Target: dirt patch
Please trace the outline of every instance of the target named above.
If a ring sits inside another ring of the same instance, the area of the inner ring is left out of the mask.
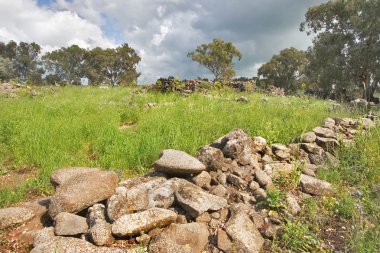
[[[3,175],[0,175],[0,190],[14,188],[29,179],[35,178],[37,174],[37,168],[23,167],[16,169],[7,169],[7,173]]]

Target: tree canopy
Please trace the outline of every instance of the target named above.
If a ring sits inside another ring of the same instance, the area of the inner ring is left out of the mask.
[[[264,64],[260,67],[258,71],[258,75],[263,77],[267,79],[272,84],[279,87],[283,87],[287,93],[291,89],[296,87],[297,82],[303,73],[307,62],[306,52],[298,50],[292,47],[283,50],[278,54],[273,56],[270,61]]]
[[[212,43],[199,45],[196,50],[188,53],[188,57],[190,57],[195,61],[199,63],[211,71],[214,75],[216,80],[224,79],[228,79],[232,78],[235,74],[235,70],[233,68],[233,58],[236,57],[240,60],[242,56],[240,52],[231,42],[227,42],[227,43],[220,39],[214,39]]]
[[[313,45],[309,50],[310,65],[308,67],[309,76],[312,81],[318,83],[323,89],[333,91],[337,94],[344,94],[351,89],[357,87],[361,87],[363,91],[363,97],[370,100],[379,84],[380,80],[380,1],[376,0],[335,0],[310,8],[305,15],[306,19],[301,25],[300,30],[305,31],[309,34],[316,34]]]

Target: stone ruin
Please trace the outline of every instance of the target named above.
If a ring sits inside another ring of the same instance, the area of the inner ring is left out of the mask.
[[[250,137],[241,129],[235,129],[208,145],[201,148],[194,157],[182,151],[174,150],[163,150],[158,160],[152,165],[153,173],[120,182],[116,173],[98,168],[68,168],[55,171],[51,176],[51,182],[56,192],[49,198],[36,202],[0,209],[0,229],[4,229],[33,220],[42,221],[43,217],[54,222],[38,223],[31,231],[22,226],[14,233],[33,236],[34,240],[32,252],[168,252],[173,253],[192,252],[196,253],[207,252],[240,252],[249,253],[260,252],[272,239],[281,234],[283,217],[291,218],[297,216],[301,209],[302,201],[308,197],[335,194],[330,183],[316,178],[316,172],[320,166],[339,162],[334,156],[334,149],[339,145],[352,143],[355,134],[359,131],[368,129],[376,125],[371,119],[327,118],[322,126],[315,128],[288,145],[278,144],[269,145],[263,137]],[[299,180],[299,190],[287,193],[284,202],[286,208],[280,210],[281,214],[271,212],[259,203],[266,200],[268,190],[272,189],[276,179],[290,174],[298,170],[302,173]]]

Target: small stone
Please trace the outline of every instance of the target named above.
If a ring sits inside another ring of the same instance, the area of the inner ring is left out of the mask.
[[[11,208],[6,208],[0,209],[0,229],[4,229],[14,225],[17,225],[28,221],[34,217],[35,215],[33,211],[27,208],[17,207],[9,207]]]
[[[307,153],[311,153],[317,155],[322,155],[323,151],[323,149],[316,144],[314,143],[302,143],[301,146],[301,148],[307,152]]]
[[[74,214],[68,213],[63,212],[58,214],[55,218],[55,224],[54,231],[56,235],[65,236],[71,236],[83,234],[87,232],[88,228],[86,218]]]
[[[192,178],[192,181],[198,186],[204,189],[210,189],[211,187],[210,182],[211,184],[211,177],[209,173],[205,171],[202,171],[201,173]]]
[[[313,132],[308,132],[304,134],[302,138],[302,142],[305,143],[312,143],[314,142],[316,138],[316,134]]]
[[[295,215],[299,213],[301,209],[300,205],[298,204],[296,196],[295,197],[292,193],[288,192],[286,195],[286,201],[288,209],[289,210],[291,214]]]
[[[222,185],[220,184],[216,186],[211,190],[211,192],[212,194],[220,197],[225,197],[227,193],[227,189]]]
[[[112,228],[111,224],[104,222],[99,222],[92,226],[88,232],[88,235],[90,239],[95,245],[100,246],[108,246],[112,245],[114,241],[114,237],[112,235]]]
[[[326,138],[336,138],[336,135],[334,131],[328,128],[322,127],[317,127],[313,129],[313,132],[318,136]]]
[[[219,212],[213,212],[212,214],[211,212],[211,217],[215,219],[220,219],[221,216]]]
[[[217,232],[217,247],[221,250],[226,252],[232,248],[232,243],[227,234],[224,230],[219,229]]]
[[[270,176],[265,172],[260,169],[256,169],[255,172],[255,180],[262,186],[264,186],[268,184],[272,183],[272,180]]]
[[[256,181],[252,181],[249,186],[249,188],[253,191],[258,190],[256,189],[260,188],[259,182],[258,184]]]
[[[200,216],[199,215],[196,219],[196,222],[202,222],[207,223],[211,221],[211,218],[209,213],[207,212],[202,213]]]
[[[261,201],[259,200],[265,200],[267,198],[267,194],[264,189],[260,188],[256,190],[253,193],[254,196],[257,200]]]
[[[180,175],[197,174],[205,170],[206,170],[206,166],[197,159],[186,153],[182,151],[169,149],[161,151],[160,158],[152,165],[156,172],[161,172],[173,175]]]
[[[228,182],[233,185],[241,189],[245,189],[247,186],[247,182],[246,182],[242,179],[239,177],[232,174],[228,174],[227,177],[227,182]]]

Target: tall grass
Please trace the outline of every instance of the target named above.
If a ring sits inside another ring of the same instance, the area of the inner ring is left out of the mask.
[[[39,172],[36,178],[13,189],[0,190],[0,207],[25,198],[26,189],[36,189],[41,193],[50,191],[49,177],[53,171],[61,167],[78,166],[99,167],[117,171],[125,176],[144,173],[157,158],[161,150],[169,148],[183,150],[194,155],[198,148],[218,138],[234,128],[241,127],[251,135],[261,135],[269,141],[287,143],[293,138],[318,125],[328,116],[345,116],[347,112],[331,112],[329,103],[315,99],[270,97],[268,102],[261,101],[264,95],[254,94],[247,95],[249,103],[239,103],[233,100],[241,95],[227,91],[213,93],[211,98],[198,93],[186,98],[178,94],[163,94],[157,93],[135,94],[133,90],[124,88],[101,89],[92,87],[65,87],[61,88],[43,88],[39,90],[40,95],[34,97],[26,93],[21,93],[17,99],[0,98],[0,166],[16,170],[22,166],[36,167]],[[158,104],[153,108],[147,108],[143,105],[149,102]],[[129,128],[122,130],[118,129],[121,124],[132,124]]]

